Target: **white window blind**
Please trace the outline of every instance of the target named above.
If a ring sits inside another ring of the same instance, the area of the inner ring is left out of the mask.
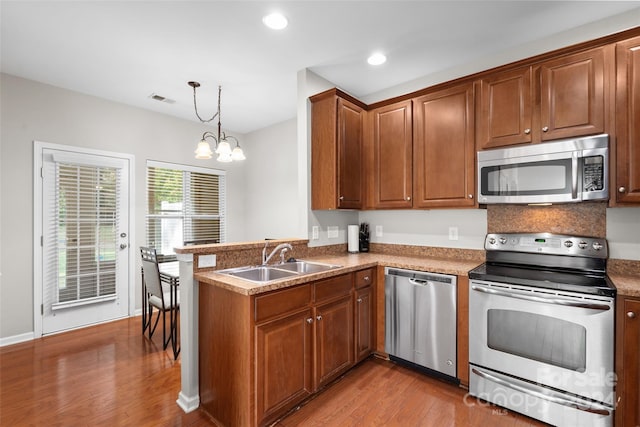
[[[146,218],[147,244],[156,248],[159,254],[167,255],[174,254],[174,247],[192,244],[225,242],[225,193],[225,177],[223,171],[157,162],[147,162],[147,213]]]
[[[53,237],[47,245],[48,258],[54,266],[50,280],[56,285],[47,287],[45,298],[53,310],[116,298],[116,268],[117,234],[119,217],[118,210],[118,190],[120,186],[120,170],[115,168],[63,163],[58,161],[55,165],[55,196],[51,201],[53,205],[49,208],[55,213],[48,225],[48,235]]]

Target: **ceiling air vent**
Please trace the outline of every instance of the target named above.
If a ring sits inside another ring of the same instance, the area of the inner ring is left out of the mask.
[[[164,97],[165,96],[158,95],[154,93],[153,93],[148,97],[154,100],[170,104],[174,104],[176,101],[172,99]]]

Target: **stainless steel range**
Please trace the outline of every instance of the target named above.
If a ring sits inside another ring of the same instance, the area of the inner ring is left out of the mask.
[[[540,233],[536,234],[488,234],[485,241],[487,262],[470,272],[469,311],[469,326],[470,394],[482,399],[558,426],[611,426],[613,422],[615,376],[614,371],[614,311],[615,289],[606,275],[607,244],[605,239]]]

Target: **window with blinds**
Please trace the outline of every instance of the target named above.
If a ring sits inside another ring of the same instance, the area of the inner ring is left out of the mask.
[[[174,247],[192,244],[217,243],[224,242],[225,178],[223,171],[157,162],[148,161],[147,166],[147,207],[146,222],[147,244],[155,248],[160,255],[174,255]]]
[[[119,176],[119,169],[71,164],[57,163],[55,171],[56,176],[55,215],[56,224],[54,230],[56,249],[58,293],[52,308],[56,309],[81,301],[116,297],[116,259],[118,220],[117,192]]]

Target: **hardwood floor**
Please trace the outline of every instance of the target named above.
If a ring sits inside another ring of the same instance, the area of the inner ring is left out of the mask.
[[[156,332],[152,342],[140,335],[140,316],[0,348],[0,426],[212,426],[216,425],[200,410],[185,415],[175,402],[180,388],[180,360],[174,361],[170,351],[162,351],[161,333]],[[383,360],[373,358],[364,362],[299,409],[277,423],[276,427],[307,426],[501,426],[519,427],[544,425],[526,417],[468,399],[465,405],[465,390]]]

